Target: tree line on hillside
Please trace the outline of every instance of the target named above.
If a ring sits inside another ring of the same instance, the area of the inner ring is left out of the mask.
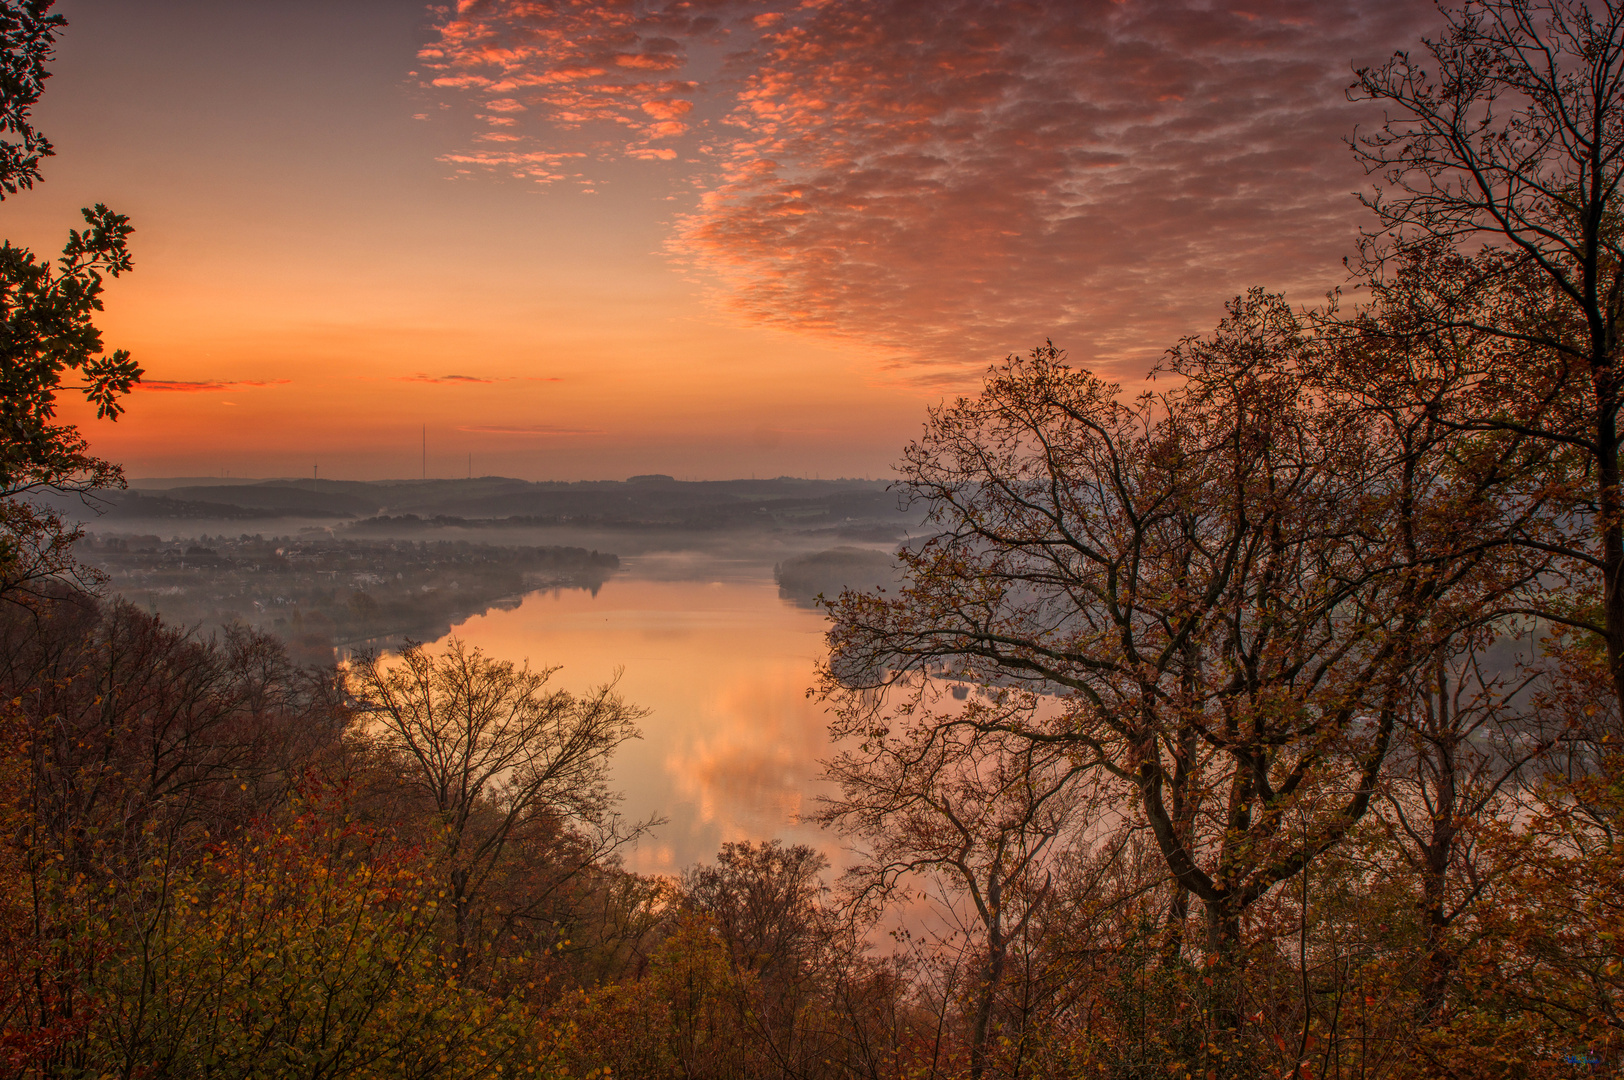
[[[447,634],[454,622],[498,607],[515,605],[524,594],[541,589],[584,588],[595,592],[620,565],[617,555],[574,547],[502,546],[451,541],[204,535],[188,540],[161,541],[157,536],[85,536],[76,547],[77,557],[105,576],[105,588],[178,624],[212,626],[235,623],[270,631],[287,641],[294,656],[312,663],[331,663],[336,651],[396,647],[408,638],[433,641]]]
[[[1361,301],[1301,310],[1260,289],[1234,300],[1219,327],[1170,349],[1158,391],[1130,399],[1049,345],[992,369],[980,394],[940,406],[903,456],[901,485],[935,528],[900,554],[900,585],[834,599],[821,686],[840,738],[820,819],[856,846],[857,865],[830,888],[815,850],[739,843],[673,881],[627,873],[616,856],[656,823],[623,821],[605,771],[644,715],[607,685],[579,696],[552,689],[550,674],[458,645],[317,671],[292,664],[278,641],[237,627],[206,640],[71,585],[73,529],[13,496],[118,480],[50,410],[63,372],[78,369],[106,412],[139,373],[122,353],[104,364],[91,322],[101,273],[127,269],[124,220],[97,210],[56,271],[5,248],[6,376],[33,389],[6,397],[0,639],[0,1070],[20,1076],[1089,1077],[1558,1077],[1617,1073],[1624,1064],[1624,513],[1619,472],[1624,296],[1624,3],[1473,0],[1444,6],[1442,35],[1359,76],[1354,91],[1388,113],[1355,147],[1377,178],[1373,231],[1354,266]],[[0,0],[8,96],[12,194],[49,148],[26,124],[57,23],[47,0]]]

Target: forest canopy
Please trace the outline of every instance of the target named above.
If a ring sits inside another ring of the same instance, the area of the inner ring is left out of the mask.
[[[1366,234],[1345,290],[1309,308],[1262,287],[1232,299],[1214,330],[1171,344],[1151,389],[1134,397],[1047,343],[991,368],[980,391],[935,407],[900,463],[899,487],[930,523],[871,588],[828,599],[828,655],[817,676],[836,740],[817,817],[853,846],[853,867],[832,883],[823,853],[778,841],[726,843],[713,862],[667,878],[631,873],[619,856],[659,822],[623,820],[610,765],[647,716],[611,682],[576,694],[552,684],[555,669],[490,655],[461,641],[305,666],[275,637],[235,624],[208,635],[87,589],[73,575],[74,530],[24,496],[114,485],[121,476],[53,413],[66,378],[110,419],[141,372],[94,329],[103,278],[129,269],[127,220],[98,206],[54,266],[1,247],[0,507],[0,1075],[24,1077],[1175,1077],[1566,1077],[1624,1069],[1624,501],[1620,475],[1624,284],[1624,2],[1466,0],[1443,4],[1440,35],[1356,75],[1350,94],[1382,104],[1387,122],[1353,141],[1371,176]],[[51,146],[30,124],[60,21],[48,0],[0,0],[0,189],[13,196],[35,184]],[[779,568],[787,591],[821,589],[814,560]]]

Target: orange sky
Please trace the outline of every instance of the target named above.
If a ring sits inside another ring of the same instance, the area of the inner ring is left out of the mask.
[[[1060,0],[1050,3],[708,0],[686,2],[485,0],[434,11],[415,0],[59,0],[69,23],[37,122],[59,147],[41,187],[0,204],[6,237],[39,248],[58,247],[79,206],[102,200],[134,219],[136,272],[109,287],[103,327],[110,347],[130,348],[149,374],[117,425],[82,419],[95,449],[139,476],[206,475],[374,478],[417,475],[426,425],[430,475],[501,474],[536,479],[617,478],[645,471],[700,478],[764,475],[882,475],[941,394],[971,387],[984,364],[1050,336],[1080,359],[1135,380],[1171,340],[1214,322],[1226,297],[1259,282],[1308,301],[1338,280],[1361,217],[1348,193],[1363,182],[1339,141],[1361,114],[1340,99],[1350,59],[1372,60],[1415,37],[1424,6],[1403,0],[1358,3]]]

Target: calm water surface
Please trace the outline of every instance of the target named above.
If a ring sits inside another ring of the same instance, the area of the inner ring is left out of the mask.
[[[612,781],[626,796],[624,812],[633,819],[659,814],[670,820],[627,856],[627,867],[645,873],[672,873],[713,856],[724,841],[772,838],[814,844],[840,864],[838,839],[797,820],[820,791],[819,760],[829,755],[825,708],[805,695],[823,646],[824,616],[780,599],[768,565],[695,556],[637,556],[594,596],[580,589],[533,593],[514,610],[489,612],[454,627],[451,633],[499,658],[562,667],[553,677],[555,685],[578,692],[622,674],[619,685],[624,698],[652,711],[642,723],[644,738],[620,748]]]

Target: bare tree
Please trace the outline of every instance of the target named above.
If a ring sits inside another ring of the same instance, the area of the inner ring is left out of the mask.
[[[438,656],[412,644],[397,658],[370,657],[354,666],[349,678],[359,711],[375,720],[377,744],[398,762],[402,782],[434,806],[441,859],[454,922],[455,945],[466,964],[482,937],[480,903],[520,830],[529,825],[587,830],[594,835],[582,867],[638,834],[646,824],[625,830],[614,811],[618,799],[605,784],[613,752],[625,741],[639,737],[637,722],[646,712],[623,701],[609,682],[580,697],[547,685],[556,668],[537,670],[492,658],[454,638]],[[497,913],[497,929],[525,915],[537,898],[513,899]]]
[[[1028,724],[1041,702],[1031,693],[1004,691],[969,699],[961,715],[915,714],[899,731],[876,734],[830,761],[825,775],[841,784],[841,796],[824,801],[818,820],[862,841],[865,859],[845,876],[855,908],[877,908],[905,896],[910,879],[938,880],[954,895],[969,898],[984,944],[971,1019],[970,1070],[976,1080],[985,1074],[997,1000],[1002,990],[1010,949],[1025,933],[1052,886],[1049,858],[1081,845],[1090,821],[1081,809],[1097,790],[1077,782],[1085,767],[1068,756],[1065,746],[1009,736],[1008,727]]]
[[[1181,387],[1124,405],[1115,386],[1067,367],[1052,347],[992,372],[982,396],[939,408],[904,462],[907,491],[930,506],[940,534],[903,554],[910,581],[897,595],[847,593],[835,604],[824,688],[845,706],[839,732],[863,739],[876,727],[886,695],[915,695],[943,675],[1052,693],[1065,705],[1041,721],[992,729],[1063,747],[1131,788],[1173,879],[1205,907],[1209,964],[1233,965],[1244,912],[1345,836],[1368,810],[1403,707],[1406,675],[1461,625],[1476,625],[1528,579],[1530,570],[1508,557],[1494,497],[1500,473],[1457,468],[1462,438],[1429,418],[1423,402],[1392,417],[1365,410],[1320,376],[1322,345],[1280,299],[1256,293],[1237,302],[1217,333],[1182,344],[1170,365]]]
[[[1538,682],[1541,673],[1494,665],[1484,654],[1483,641],[1467,638],[1444,649],[1416,673],[1416,692],[1402,727],[1380,818],[1398,846],[1399,856],[1420,882],[1418,908],[1423,946],[1421,1004],[1428,1015],[1442,1007],[1454,965],[1449,932],[1492,885],[1493,873],[1477,857],[1473,823],[1516,818],[1515,788],[1525,769],[1551,747],[1557,733],[1539,728],[1537,715],[1531,718],[1526,692]]]
[[[1387,106],[1386,123],[1355,138],[1354,150],[1379,183],[1366,200],[1381,225],[1365,246],[1364,273],[1379,295],[1415,288],[1415,261],[1405,253],[1416,245],[1438,244],[1469,257],[1436,263],[1426,288],[1438,297],[1489,284],[1500,302],[1485,306],[1437,305],[1433,316],[1439,333],[1463,329],[1495,336],[1522,349],[1514,367],[1485,368],[1465,391],[1471,397],[1463,427],[1540,439],[1568,457],[1569,515],[1559,545],[1578,573],[1599,577],[1599,612],[1546,604],[1542,616],[1593,631],[1604,641],[1615,694],[1624,703],[1624,500],[1621,496],[1619,411],[1624,395],[1620,332],[1624,309],[1624,250],[1619,185],[1624,173],[1624,4],[1616,0],[1469,0],[1441,6],[1445,29],[1416,55],[1401,51],[1381,67],[1360,69],[1351,94]],[[1412,270],[1409,283],[1387,273],[1395,257]]]
[[[783,1076],[805,1075],[807,1063],[823,1049],[815,1024],[808,1024],[812,1006],[835,979],[828,978],[841,963],[833,946],[837,929],[821,901],[827,890],[821,876],[829,861],[819,852],[804,844],[785,846],[778,839],[756,843],[748,841],[725,843],[714,866],[694,866],[683,875],[684,904],[705,913],[726,943],[736,970],[744,976],[730,983],[739,1021],[754,1037],[757,1051]]]

